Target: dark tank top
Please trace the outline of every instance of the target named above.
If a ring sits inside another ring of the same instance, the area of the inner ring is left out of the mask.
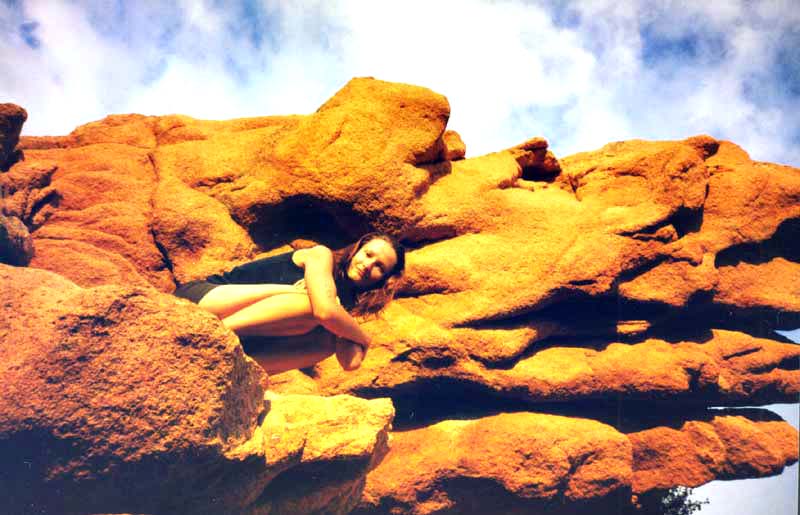
[[[257,284],[262,283],[291,285],[304,278],[304,270],[292,262],[293,251],[286,253],[260,259],[238,266],[226,272],[209,276],[206,281],[213,284]]]
[[[275,284],[292,285],[304,277],[304,270],[293,262],[292,258],[293,252],[286,253],[260,259],[238,266],[227,272],[211,275],[205,281],[212,284]],[[337,294],[343,307],[349,310],[356,304],[355,291],[350,285],[343,281],[335,278]]]

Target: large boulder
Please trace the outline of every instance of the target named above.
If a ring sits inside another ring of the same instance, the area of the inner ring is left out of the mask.
[[[0,265],[4,296],[0,311],[0,492],[9,513],[165,513],[186,512],[215,514],[287,512],[287,504],[310,512],[329,502],[341,507],[334,513],[345,513],[358,501],[366,473],[386,450],[386,434],[394,413],[389,400],[368,401],[351,397],[300,399],[275,395],[264,401],[265,374],[242,350],[234,334],[223,327],[215,317],[182,300],[148,289],[110,285],[85,289],[51,272]],[[309,470],[329,478],[322,500],[314,482],[294,491],[289,499],[283,486]]]
[[[530,413],[513,413],[473,420],[449,420],[421,429],[392,434],[392,451],[369,476],[363,499],[356,513],[414,514],[447,513],[560,513],[559,507],[572,511],[579,509],[605,512],[630,495],[632,449],[629,440],[609,426],[591,420]]]
[[[20,150],[16,149],[22,127],[27,118],[27,112],[21,107],[17,105],[9,103],[0,103],[0,172],[6,171],[17,161],[22,158],[22,154]]]
[[[29,231],[19,218],[15,217],[8,217],[0,214],[0,263],[4,263],[17,266],[23,266],[28,264],[33,255],[33,247]]]

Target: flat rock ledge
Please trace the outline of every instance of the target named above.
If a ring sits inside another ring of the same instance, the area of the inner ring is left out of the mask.
[[[697,486],[716,478],[737,479],[777,474],[798,460],[797,441],[799,432],[766,410],[732,410],[711,412],[693,417],[676,417],[622,424],[622,430],[596,420],[536,413],[509,413],[472,420],[448,420],[424,428],[392,433],[390,454],[368,476],[364,495],[355,513],[362,514],[426,515],[436,513],[476,514],[481,513],[560,514],[585,513],[626,513],[633,509],[632,496],[679,486]]]

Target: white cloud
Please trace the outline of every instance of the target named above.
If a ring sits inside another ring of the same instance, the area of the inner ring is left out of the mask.
[[[114,112],[181,113],[197,117],[221,118],[312,112],[354,75],[423,85],[448,96],[452,109],[450,127],[461,132],[471,155],[502,149],[536,135],[546,136],[559,156],[594,148],[606,142],[628,138],[673,139],[704,132],[742,144],[755,158],[800,164],[790,136],[800,134],[800,123],[790,115],[797,102],[785,96],[786,87],[761,88],[783,43],[775,29],[792,30],[791,2],[750,3],[743,0],[708,3],[681,1],[652,3],[599,0],[565,4],[577,16],[565,27],[553,23],[555,7],[548,2],[462,0],[430,2],[412,0],[400,4],[346,1],[293,3],[262,0],[257,38],[251,38],[252,19],[247,19],[241,5],[183,0],[177,4],[114,4],[86,1],[80,4],[47,2],[24,4],[25,13],[0,12],[0,64],[11,73],[0,82],[0,96],[27,107],[31,116],[24,129],[27,134],[64,133],[81,124]],[[651,36],[692,46],[681,54],[657,54],[645,62],[642,29]],[[14,27],[23,21],[39,22],[35,33],[42,43],[37,51],[24,45]]]

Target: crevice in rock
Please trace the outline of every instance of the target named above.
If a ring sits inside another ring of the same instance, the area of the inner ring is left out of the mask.
[[[766,307],[743,307],[713,303],[713,292],[702,292],[690,298],[689,304],[685,310],[676,310],[660,322],[667,326],[674,324],[679,327],[694,326],[711,327],[742,332],[754,337],[763,338],[784,342],[791,342],[787,338],[775,332],[779,330],[793,330],[800,327],[800,312],[791,312],[779,311]]]
[[[471,420],[506,413],[528,412],[591,419],[610,425],[622,432],[629,433],[662,426],[678,429],[688,420],[708,421],[722,414],[732,414],[744,416],[753,420],[780,421],[781,417],[767,409],[751,408],[741,408],[711,409],[726,404],[703,389],[692,389],[677,396],[661,398],[622,398],[599,394],[594,398],[566,401],[535,402],[515,399],[513,391],[497,392],[490,390],[487,386],[465,380],[442,376],[433,378],[419,378],[414,382],[390,389],[371,388],[354,391],[356,395],[367,398],[391,397],[395,407],[396,413],[393,425],[395,431],[404,431],[421,428],[446,420]],[[783,396],[764,398],[748,399],[748,403],[763,404],[770,403]],[[730,405],[742,404],[731,400]]]
[[[399,431],[421,428],[445,420],[466,420],[512,412],[529,411],[533,406],[529,403],[514,399],[509,396],[501,396],[490,390],[487,386],[466,380],[443,376],[437,377],[419,377],[414,382],[387,389],[373,387],[356,389],[353,393],[358,396],[368,398],[391,397],[395,407],[394,430]]]
[[[800,328],[800,313],[775,312],[768,309],[747,309],[713,305],[713,292],[698,292],[690,298],[686,308],[673,307],[662,303],[625,300],[613,295],[596,297],[581,293],[567,300],[551,304],[541,310],[507,318],[464,323],[457,327],[492,330],[503,329],[510,330],[552,324],[557,326],[555,333],[532,341],[524,350],[505,356],[491,358],[470,353],[470,357],[491,369],[511,369],[519,362],[544,350],[555,347],[584,348],[601,351],[613,343],[636,344],[655,337],[673,344],[688,341],[703,343],[714,337],[711,328],[741,332],[756,337],[786,343],[794,342],[774,331]],[[626,322],[637,322],[641,330],[625,331]]]
[[[700,369],[685,368],[684,370],[689,377],[689,381],[688,390],[696,394],[701,390],[700,381],[702,370]]]
[[[800,357],[786,357],[775,365],[771,364],[767,364],[762,366],[751,367],[749,368],[750,372],[757,374],[769,373],[770,371],[778,369],[786,371],[793,371],[800,370]]]
[[[161,256],[164,267],[169,271],[172,282],[177,283],[174,271],[174,264],[169,255],[169,251],[159,240],[158,233],[155,227],[155,214],[156,210],[155,203],[155,197],[160,181],[160,176],[154,156],[152,152],[147,152],[148,160],[153,172],[154,181],[151,193],[150,192],[149,203],[150,209],[148,226],[150,235],[156,248]]]
[[[174,265],[169,255],[168,250],[164,246],[158,239],[158,236],[151,224],[150,233],[154,243],[162,258],[163,263],[166,268],[170,273],[172,277],[173,281],[175,281],[174,270]]]
[[[587,348],[600,351],[612,343],[638,343],[650,337],[654,337],[659,326],[666,330],[666,335],[674,337],[681,332],[675,327],[663,323],[680,311],[663,304],[625,300],[613,295],[594,297],[578,291],[573,298],[551,304],[540,310],[506,318],[464,323],[457,327],[464,328],[495,330],[512,330],[527,327],[556,327],[551,333],[539,339],[533,339],[526,348],[509,355],[490,359],[485,356],[471,354],[472,358],[491,369],[510,369],[517,363],[543,350],[555,347]],[[697,341],[704,341],[713,337],[709,330],[695,326],[688,330],[684,329],[685,340],[693,338]]]
[[[752,348],[729,354],[723,356],[723,359],[728,360],[744,356],[758,352],[763,349],[759,347],[755,348]]]
[[[563,325],[582,327],[586,333],[589,327],[593,333],[603,328],[614,329],[610,332],[616,332],[617,323],[621,321],[657,319],[669,313],[669,308],[662,304],[627,300],[614,295],[592,296],[580,290],[572,290],[569,296],[558,296],[541,308],[500,318],[471,321],[456,325],[457,328],[492,329],[501,329],[519,327],[531,322],[544,320],[556,322]]]
[[[704,212],[703,208],[697,209],[692,209],[684,207],[679,207],[674,213],[665,219],[641,228],[629,231],[623,231],[616,233],[622,236],[626,236],[641,240],[650,240],[657,239],[666,242],[672,241],[671,233],[678,237],[673,239],[680,239],[688,234],[700,231],[703,223],[704,216]],[[674,234],[670,229],[670,227],[674,228]]]
[[[224,175],[212,177],[206,177],[199,180],[192,186],[198,190],[203,189],[212,189],[216,186],[220,184],[229,184],[234,182],[239,178],[231,174],[224,174]]]
[[[760,264],[768,262],[775,258],[780,257],[795,263],[800,263],[800,217],[783,221],[769,239],[756,243],[744,243],[727,248],[716,255],[715,267],[734,266],[742,262],[753,264]]]
[[[394,362],[411,362],[426,369],[435,369],[446,368],[455,364],[457,357],[453,355],[442,354],[438,355],[429,355],[417,348],[412,348],[395,356],[391,361]],[[443,349],[446,351],[450,349]]]
[[[674,226],[678,234],[679,239],[690,233],[700,232],[704,218],[704,210],[702,207],[698,209],[692,209],[685,207],[680,207],[669,219],[670,223]],[[706,196],[708,192],[708,187],[706,187]]]
[[[274,248],[296,239],[311,240],[336,249],[351,243],[353,239],[374,230],[368,219],[354,212],[351,205],[341,202],[325,201],[306,194],[290,197],[277,205],[255,206],[246,215],[254,221],[245,224],[240,218],[235,221],[246,228],[255,245],[264,250]]]
[[[800,370],[800,358],[794,358],[788,357],[778,362],[777,368],[788,371],[793,371]]]
[[[57,166],[51,166],[44,168],[32,167],[20,167],[10,172],[0,175],[0,196],[3,200],[0,210],[0,214],[17,217],[27,228],[31,234],[45,223],[59,205],[61,196],[55,188],[51,185],[52,177],[57,170]]]

